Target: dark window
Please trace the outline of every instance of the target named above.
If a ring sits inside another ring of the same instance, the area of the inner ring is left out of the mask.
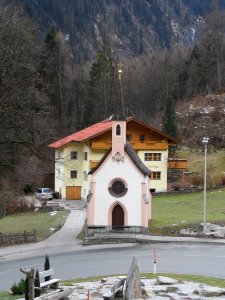
[[[113,182],[112,186],[112,190],[115,194],[119,194],[118,195],[123,193],[125,189],[125,186],[123,182],[119,181],[114,181],[116,182]]]
[[[144,135],[140,135],[140,142],[144,142],[145,138],[145,136]]]
[[[77,178],[77,171],[75,170],[71,170],[71,172],[70,177],[73,178]]]
[[[116,136],[120,136],[121,134],[121,126],[118,124],[116,127]]]
[[[84,152],[84,160],[88,160],[88,152]]]
[[[112,184],[110,188],[109,186],[109,190],[110,194],[114,196],[115,197],[121,197],[125,195],[127,191],[127,189],[123,181],[119,180],[115,180]]]
[[[132,135],[130,134],[126,134],[126,140],[128,141],[132,141]]]
[[[77,159],[77,151],[71,151],[71,159]]]

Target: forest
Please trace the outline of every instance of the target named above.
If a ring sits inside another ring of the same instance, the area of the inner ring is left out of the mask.
[[[169,96],[176,103],[188,101],[193,95],[224,91],[225,85],[225,13],[221,10],[215,9],[207,16],[202,24],[199,40],[193,45],[179,46],[168,48],[161,47],[157,52],[141,55],[128,59],[121,59],[113,52],[110,37],[106,34],[102,46],[92,61],[86,61],[79,64],[74,62],[71,46],[66,35],[54,26],[50,26],[46,35],[42,37],[37,26],[28,16],[22,8],[12,4],[7,5],[1,0],[0,5],[0,146],[1,153],[0,162],[0,183],[2,188],[8,186],[20,189],[26,185],[36,187],[42,175],[52,173],[54,169],[54,155],[47,145],[56,140],[94,123],[108,118],[115,110],[115,99],[117,95],[117,63],[123,63],[123,76],[122,81],[125,112],[127,116],[132,115],[160,129],[166,102]],[[180,138],[178,129],[177,136]]]

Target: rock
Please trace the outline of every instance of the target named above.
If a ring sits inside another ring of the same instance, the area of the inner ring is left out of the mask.
[[[108,280],[108,278],[102,278],[100,282],[103,283],[107,282]]]
[[[200,296],[211,297],[218,297],[225,294],[225,290],[217,287],[203,287],[205,288],[201,289],[200,294]]]
[[[189,230],[185,229],[181,229],[180,232],[181,235],[189,235]]]
[[[157,284],[162,285],[169,285],[176,284],[177,282],[177,280],[175,279],[163,276],[157,276]]]
[[[124,299],[126,300],[137,299],[142,297],[141,283],[140,276],[140,272],[137,259],[138,258],[134,257],[133,260],[132,264],[129,270],[126,281],[126,285],[124,293]]]
[[[186,296],[190,295],[186,292],[179,291],[178,290],[177,295],[182,296]]]
[[[223,230],[217,230],[219,231],[215,231],[213,234],[214,237],[217,238],[224,238],[225,234]]]
[[[207,226],[207,229],[210,231],[217,231],[221,229],[221,226],[214,224],[210,224],[210,222]]]
[[[185,235],[194,236],[198,234],[197,232],[192,230],[188,228],[189,229],[181,229],[180,232],[181,235]]]

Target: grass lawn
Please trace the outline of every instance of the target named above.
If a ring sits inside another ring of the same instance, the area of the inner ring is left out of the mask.
[[[215,179],[221,176],[222,176],[223,172],[225,172],[225,159],[224,150],[219,150],[215,152],[212,152],[208,151],[207,154],[207,168],[208,172],[207,177],[208,177],[207,182],[207,186],[214,186],[217,180]],[[188,160],[188,171],[192,173],[193,172],[200,175],[201,176],[203,176],[204,172],[204,151],[202,151],[203,147],[197,151],[189,148],[183,147],[182,146],[182,150],[176,151],[176,156],[180,158],[183,158]]]
[[[0,219],[0,231],[3,233],[18,233],[26,231],[30,232],[34,230],[36,231],[37,241],[45,239],[52,234],[51,228],[57,228],[64,223],[68,215],[69,211],[63,209],[58,211],[56,215],[51,216],[49,212],[40,210],[36,212],[21,213],[10,215]]]
[[[173,233],[176,234],[181,228],[194,227],[199,226],[199,224],[203,222],[203,191],[198,193],[193,193],[162,195],[154,195],[152,199],[152,213],[153,221],[150,227],[150,233],[169,234]],[[207,222],[220,224],[225,226],[225,188],[207,192],[207,209],[206,218]]]
[[[189,281],[196,282],[212,286],[223,288],[225,288],[225,282],[223,278],[218,278],[203,276],[198,275],[180,274],[163,273],[159,273],[155,275],[152,273],[142,273],[141,276],[152,279],[157,277],[158,276],[164,276],[184,281]],[[92,281],[97,281],[102,279],[103,278],[107,277],[107,275],[103,276],[102,276],[83,278],[73,279],[69,280],[65,280],[63,283],[64,285],[69,286],[73,285],[73,283],[78,283]],[[114,275],[117,276],[119,275]]]
[[[14,296],[9,294],[8,292],[0,291],[0,299],[3,300],[12,300],[21,298],[24,296],[20,295]]]

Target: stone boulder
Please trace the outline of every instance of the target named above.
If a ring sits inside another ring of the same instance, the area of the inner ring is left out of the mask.
[[[163,276],[157,276],[157,280],[156,283],[160,285],[172,285],[177,283],[178,281],[175,279]]]
[[[142,298],[141,281],[140,276],[140,272],[137,259],[138,258],[134,257],[133,260],[132,264],[130,268],[127,276],[125,289],[124,294],[124,299],[126,300],[137,299]]]
[[[218,230],[213,233],[213,237],[218,238],[224,238],[225,234],[224,230]]]
[[[217,231],[221,229],[221,226],[215,224],[207,223],[207,230],[210,231]]]
[[[223,295],[225,295],[225,290],[217,287],[204,287],[204,288],[200,290],[200,296],[209,297],[219,297]]]

